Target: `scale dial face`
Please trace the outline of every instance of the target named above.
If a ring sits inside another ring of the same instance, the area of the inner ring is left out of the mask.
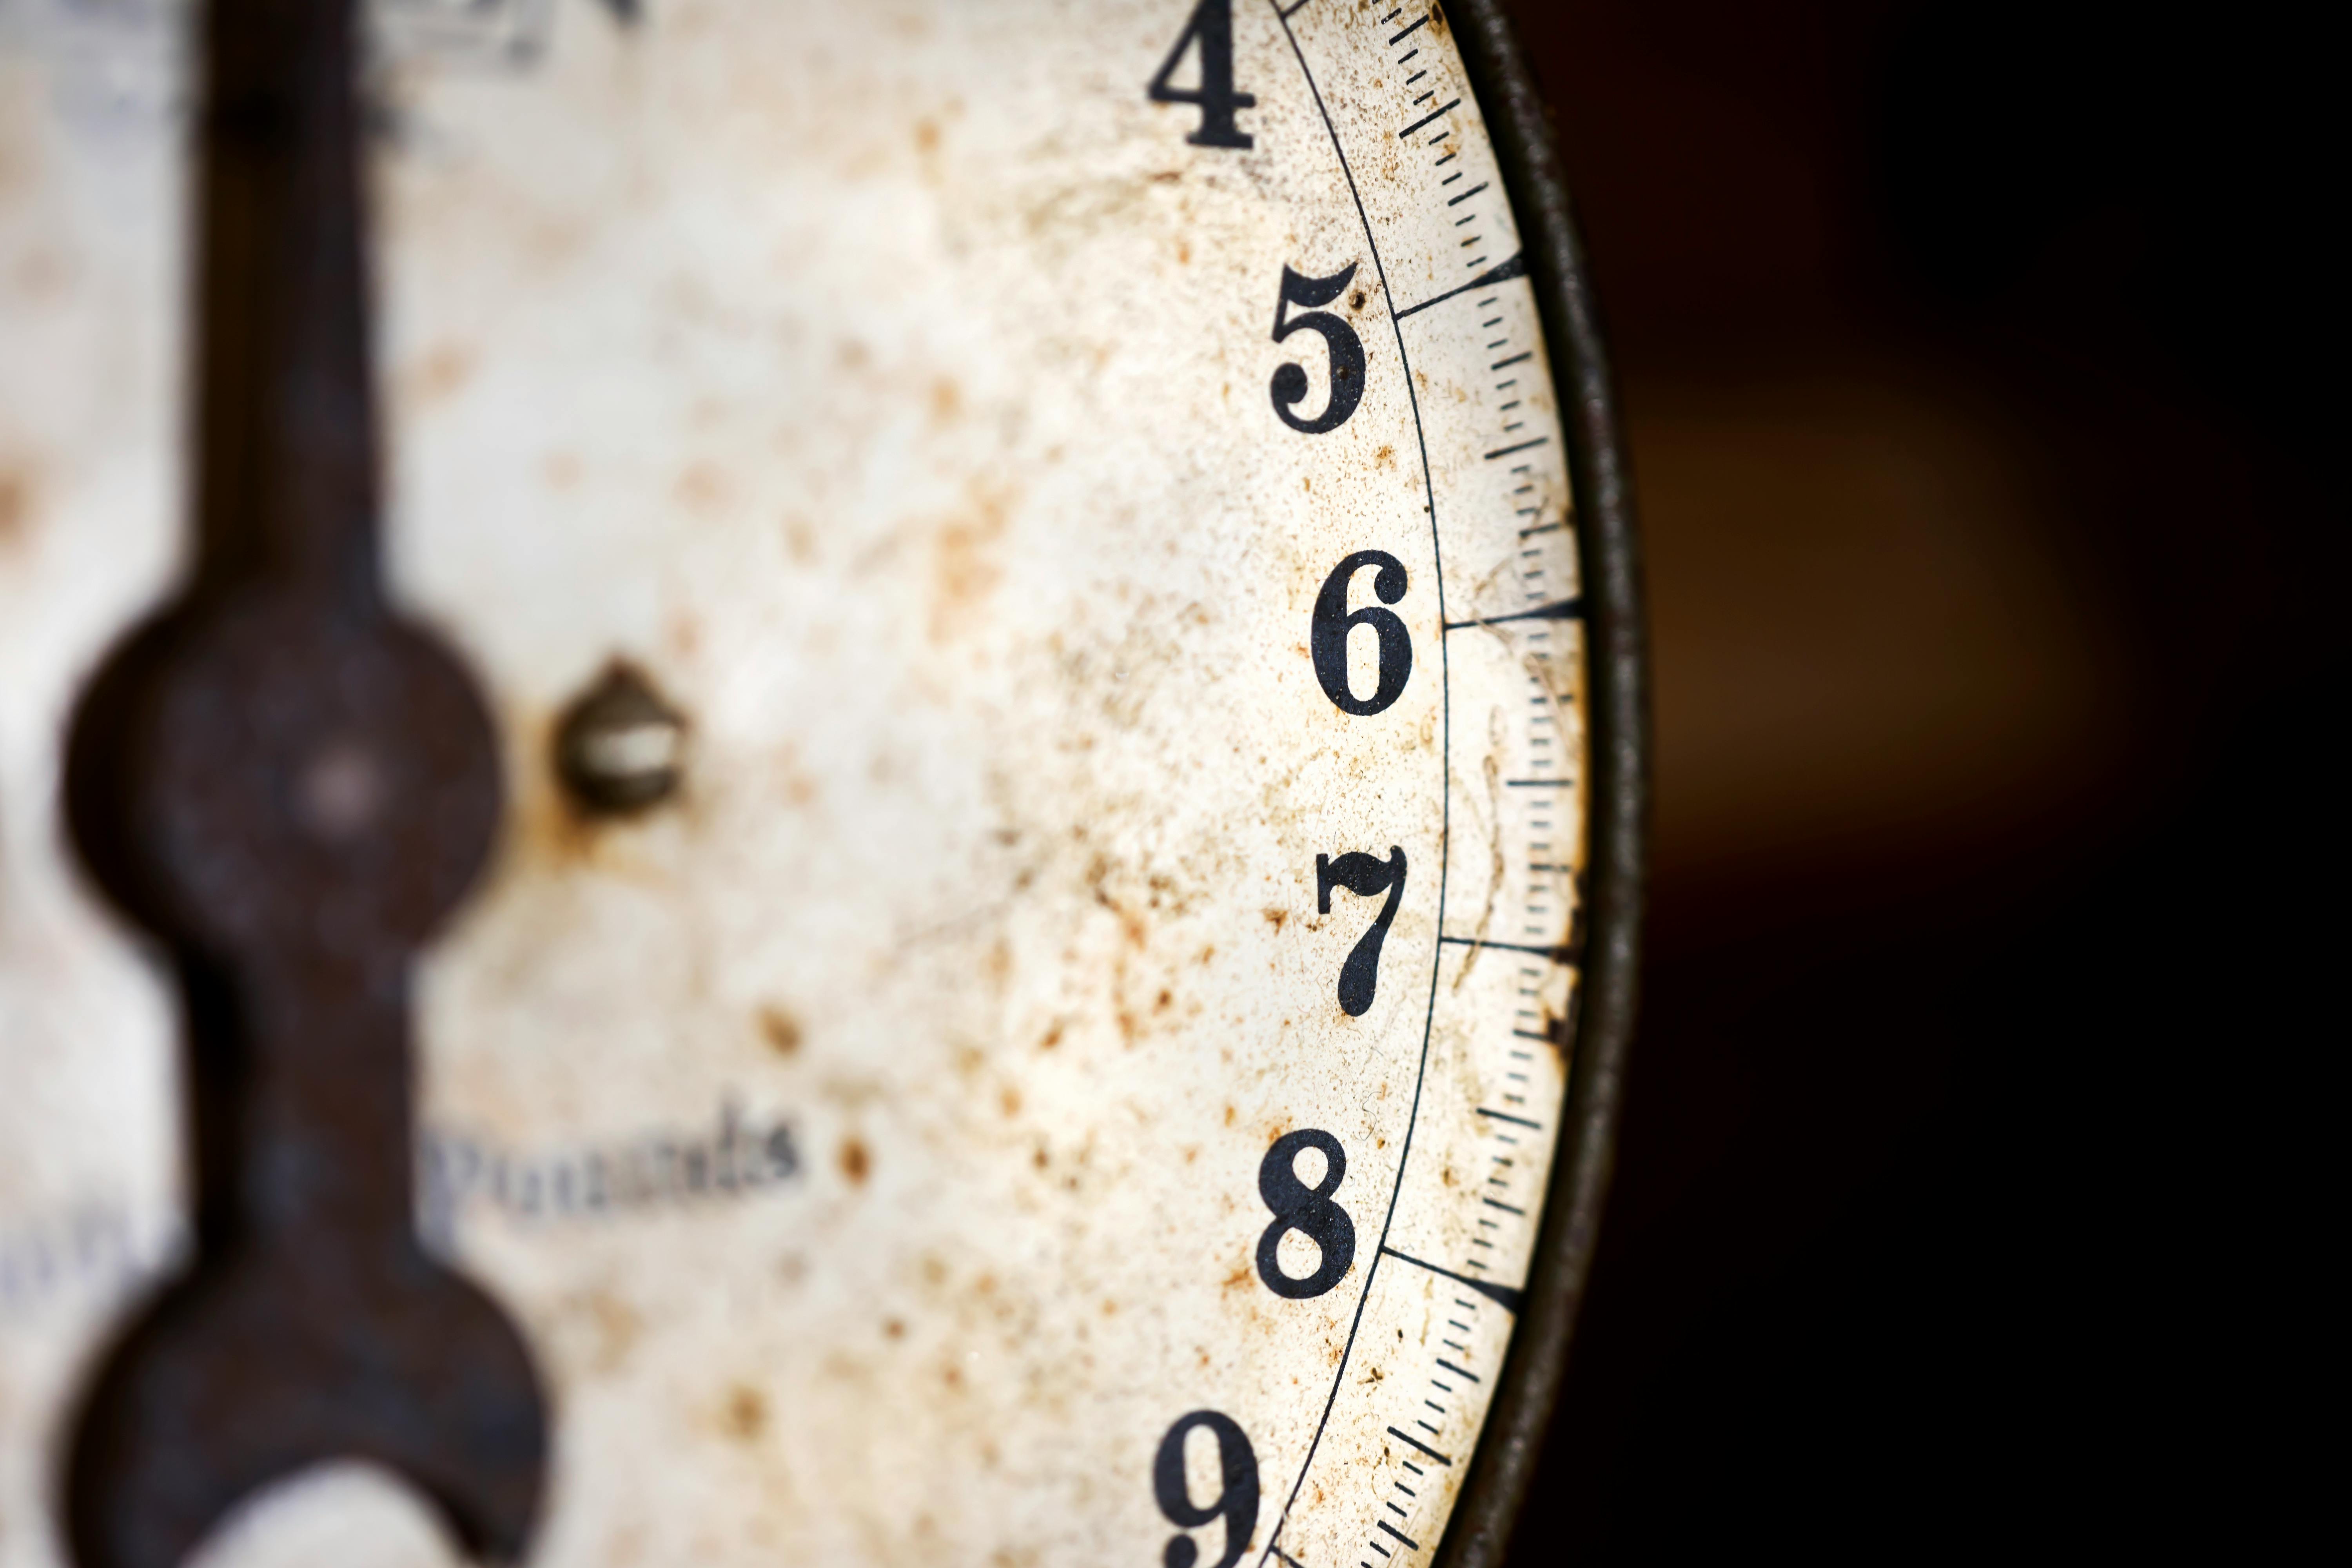
[[[857,6],[754,0],[379,0],[365,89],[387,584],[472,671],[499,734],[505,806],[489,868],[412,972],[419,1230],[515,1321],[547,1388],[548,1461],[529,1560],[546,1564],[1388,1564],[1433,1560],[1512,1347],[1563,1118],[1588,815],[1584,633],[1566,445],[1517,220],[1446,16],[1389,0],[916,0]],[[177,4],[0,0],[0,1565],[57,1568],[71,1560],[56,1499],[76,1402],[118,1325],[191,1256],[178,1005],[163,958],[93,892],[61,820],[61,748],[77,697],[111,645],[173,591],[188,551],[192,29]],[[459,1560],[398,1474],[327,1470],[259,1494],[204,1547],[208,1565]]]

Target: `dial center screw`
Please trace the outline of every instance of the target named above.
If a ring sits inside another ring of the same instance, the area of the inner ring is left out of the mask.
[[[558,727],[555,743],[556,771],[572,799],[584,810],[598,815],[625,816],[645,811],[675,795],[683,779],[688,726],[684,717],[665,700],[644,674],[626,662],[615,661],[566,711]]]

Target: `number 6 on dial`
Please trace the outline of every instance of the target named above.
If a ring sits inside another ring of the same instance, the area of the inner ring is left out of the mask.
[[[1349,553],[1328,575],[1318,595],[1310,623],[1310,652],[1318,679],[1328,698],[1342,710],[1355,716],[1376,715],[1396,703],[1412,671],[1411,636],[1401,616],[1381,605],[1395,604],[1404,596],[1409,583],[1405,567],[1394,556],[1374,549]],[[1349,683],[1348,638],[1359,626],[1371,628],[1378,643],[1377,682],[1374,693],[1368,699],[1356,698]],[[1351,579],[1364,566],[1375,567],[1372,588],[1381,604],[1349,611],[1348,599]]]

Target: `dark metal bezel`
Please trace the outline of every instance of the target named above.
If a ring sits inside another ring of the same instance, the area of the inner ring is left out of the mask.
[[[1616,1117],[1636,1003],[1649,799],[1649,718],[1640,539],[1623,431],[1582,249],[1543,99],[1501,0],[1454,0],[1444,7],[1491,136],[1519,228],[1543,325],[1569,452],[1589,658],[1589,857],[1583,889],[1586,933],[1579,1008],[1561,1028],[1572,1055],[1564,1123],[1521,1317],[1462,1495],[1433,1560],[1439,1568],[1500,1568],[1550,1421],[1613,1163]]]

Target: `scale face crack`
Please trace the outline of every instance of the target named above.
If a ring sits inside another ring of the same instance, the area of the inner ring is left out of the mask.
[[[0,290],[0,1568],[261,1568],[409,1507],[453,1562],[1087,1565],[1496,1563],[1524,1485],[1598,1215],[1638,912],[1641,644],[1622,454],[1540,107],[1496,8],[1215,0],[824,6],[784,0],[227,0],[108,8],[0,0],[0,257],[38,285]]]

